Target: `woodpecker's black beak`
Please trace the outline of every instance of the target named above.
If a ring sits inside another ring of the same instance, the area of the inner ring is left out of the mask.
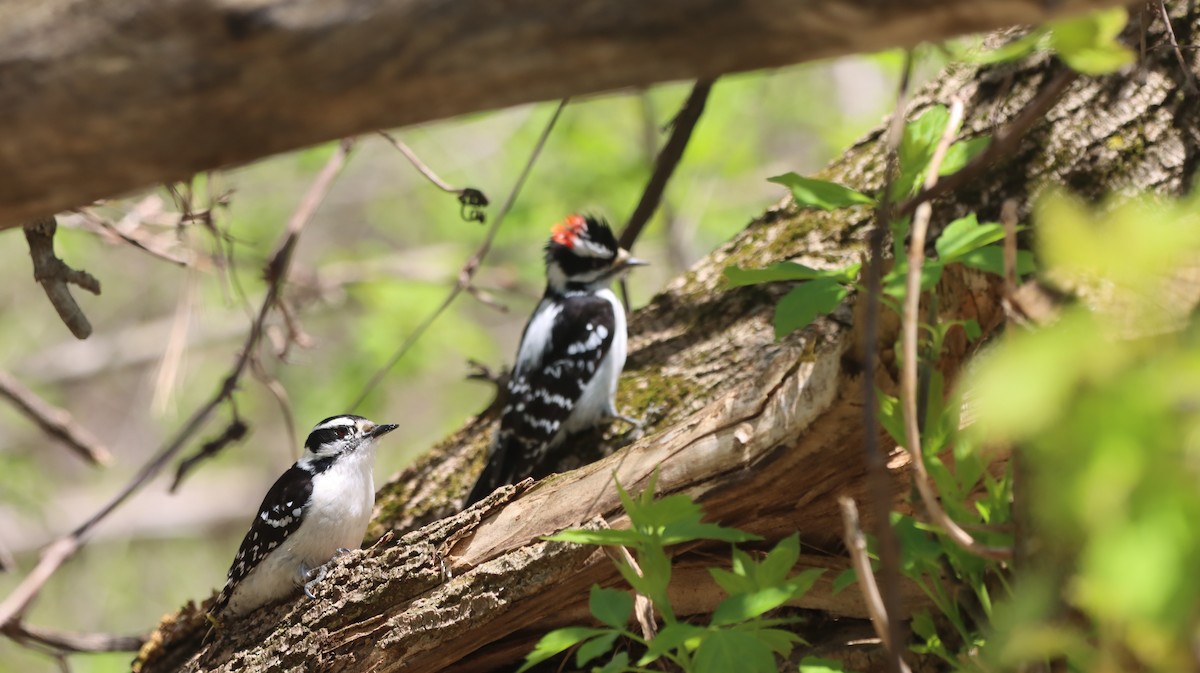
[[[395,424],[382,424],[380,425],[376,425],[368,434],[369,437],[376,438],[388,433],[395,429],[399,426]]]

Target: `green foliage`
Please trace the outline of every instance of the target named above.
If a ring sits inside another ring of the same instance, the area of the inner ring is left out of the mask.
[[[527,657],[521,672],[577,646],[574,663],[581,668],[611,652],[621,637],[644,648],[644,654],[631,666],[628,651],[614,652],[607,663],[592,670],[609,673],[639,671],[663,658],[687,673],[725,673],[732,670],[767,673],[777,671],[776,657],[787,657],[802,638],[780,627],[793,620],[765,618],[766,614],[805,594],[823,571],[814,568],[791,575],[801,551],[798,534],[782,540],[760,560],[738,548],[733,549],[730,569],[710,568],[710,575],[728,596],[716,608],[707,627],[676,620],[667,592],[672,566],[666,546],[699,540],[737,543],[758,540],[758,536],[703,521],[703,510],[683,494],[654,499],[655,474],[646,489],[634,498],[617,483],[618,494],[630,520],[630,529],[567,530],[546,539],[576,543],[624,546],[633,553],[641,573],[624,560],[617,564],[622,576],[636,592],[649,598],[664,624],[649,642],[627,628],[634,609],[634,598],[627,592],[593,586],[589,598],[589,609],[604,628],[570,627],[547,633]]]
[[[792,171],[786,174],[769,178],[768,182],[780,184],[789,188],[797,205],[803,208],[814,208],[829,211],[856,205],[874,205],[876,200],[858,191],[834,182],[800,176]]]
[[[985,659],[1005,669],[1048,658],[1063,658],[1074,670],[1186,670],[1192,662],[1200,583],[1193,566],[1200,549],[1200,491],[1196,488],[1197,438],[1196,400],[1200,399],[1200,355],[1193,319],[1184,308],[1156,301],[1200,251],[1195,196],[1175,202],[1133,198],[1094,209],[1060,195],[1049,195],[1036,207],[1038,237],[1048,276],[1078,287],[1085,297],[1051,326],[1010,336],[979,363],[969,383],[977,393],[978,419],[968,435],[975,442],[1006,440],[1020,443],[1030,478],[1031,523],[1040,551],[1011,599],[1003,602]]]
[[[1072,69],[1087,75],[1100,75],[1112,73],[1134,62],[1135,56],[1131,50],[1119,42],[1118,38],[1128,22],[1128,12],[1123,6],[1097,11],[1080,17],[1050,22],[999,48],[979,55],[963,54],[966,59],[983,64],[991,64],[1015,61],[1025,57],[1038,50],[1051,50]]]

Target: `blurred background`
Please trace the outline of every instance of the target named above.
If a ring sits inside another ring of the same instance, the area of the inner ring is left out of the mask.
[[[112,451],[114,462],[105,468],[92,468],[47,437],[12,407],[0,403],[0,553],[16,562],[17,572],[0,573],[0,595],[6,595],[36,562],[39,548],[92,515],[215,391],[232,365],[265,289],[261,271],[291,213],[333,150],[331,143],[193,181],[190,207],[212,210],[214,226],[180,226],[178,198],[165,188],[95,207],[90,214],[59,217],[58,256],[102,280],[101,297],[74,291],[96,331],[86,342],[73,339],[32,278],[27,248],[20,234],[9,231],[0,247],[0,368],[70,413]],[[434,188],[383,137],[366,135],[300,239],[286,293],[309,347],[289,349],[283,361],[264,348],[262,377],[245,376],[235,403],[251,434],[196,470],[173,495],[167,492],[174,466],[99,526],[91,542],[47,583],[26,622],[61,629],[123,634],[148,632],[162,616],[219,588],[241,537],[269,485],[295,458],[310,427],[324,417],[347,411],[402,340],[440,303],[487,230],[461,218],[457,199]],[[668,124],[691,87],[683,83],[574,101],[566,109],[476,280],[488,301],[464,294],[354,411],[377,421],[401,424],[378,451],[378,484],[489,403],[492,386],[465,380],[471,358],[495,368],[510,364],[522,327],[543,289],[542,247],[552,224],[579,209],[604,214],[620,229],[636,204]],[[813,173],[881,119],[893,104],[899,52],[731,77],[719,80],[660,209],[635,248],[654,265],[630,276],[630,302],[635,307],[787,193],[765,179],[789,171]],[[497,212],[555,107],[547,102],[395,132],[447,183],[483,190]],[[60,663],[0,639],[0,673],[60,670]],[[131,653],[71,657],[73,671],[127,671]],[[182,265],[136,248],[96,223],[106,219]],[[220,432],[230,414],[222,409],[185,455]],[[222,247],[233,255],[231,267],[213,263]],[[284,326],[273,318],[268,338],[278,342]]]

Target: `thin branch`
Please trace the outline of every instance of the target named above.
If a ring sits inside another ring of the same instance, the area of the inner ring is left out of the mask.
[[[490,204],[483,192],[474,188],[456,188],[445,182],[414,153],[408,146],[385,131],[378,131],[379,135],[389,142],[408,159],[411,164],[428,180],[439,189],[445,192],[457,195],[462,209],[461,214],[462,218],[468,221],[485,222],[486,216],[481,209]]]
[[[865,308],[866,316],[863,331],[863,395],[864,449],[868,471],[868,483],[881,564],[882,584],[882,600],[885,612],[896,617],[889,623],[888,640],[896,646],[889,649],[888,670],[892,673],[902,673],[904,666],[901,656],[905,636],[900,615],[900,552],[898,539],[890,524],[891,496],[891,483],[884,454],[879,444],[879,426],[875,385],[875,372],[878,361],[878,330],[884,241],[893,218],[892,189],[898,166],[898,148],[902,137],[912,69],[912,52],[907,51],[898,90],[896,107],[889,126],[886,139],[886,160],[883,192],[875,214],[875,223],[868,237],[868,257],[865,272],[866,302]]]
[[[923,266],[927,230],[932,211],[931,202],[925,201],[918,206],[913,217],[909,252],[902,326],[902,348],[903,358],[900,383],[907,449],[911,455],[915,474],[915,482],[923,503],[933,522],[944,530],[948,537],[964,549],[985,558],[1003,560],[1012,558],[1012,549],[992,547],[979,543],[945,512],[925,467],[920,433],[918,407],[918,343],[921,271]],[[949,120],[929,163],[924,185],[925,192],[931,190],[937,182],[939,169],[947,151],[962,122],[964,112],[962,99],[956,99],[952,102]]]
[[[167,466],[192,437],[200,430],[220,405],[231,398],[245,370],[263,335],[265,320],[274,306],[284,283],[298,236],[323,196],[336,172],[331,166],[342,167],[353,143],[344,140],[317,179],[288,224],[282,239],[267,265],[268,288],[256,318],[252,323],[241,351],[231,371],[226,376],[215,394],[193,414],[171,440],[112,498],[89,518],[70,532],[52,543],[45,549],[37,565],[0,605],[0,628],[15,623],[34,600],[42,587],[58,568],[81,548],[85,539],[94,527]]]
[[[889,653],[896,653],[892,638],[892,622],[883,601],[870,564],[866,539],[860,525],[858,509],[853,499],[844,496],[837,499],[842,513],[844,532],[844,539],[872,625],[882,644]],[[902,673],[909,673],[908,665],[897,654],[898,666]]]
[[[943,178],[929,188],[925,188],[899,207],[896,214],[901,217],[913,214],[920,204],[950,193],[984,173],[993,163],[1015,151],[1024,135],[1056,104],[1066,89],[1079,75],[1073,70],[1065,68],[1004,128],[996,133],[984,151],[960,170]]]
[[[114,238],[150,255],[162,260],[181,267],[193,266],[192,260],[175,255],[170,252],[152,246],[152,239],[141,234],[125,232],[106,219],[98,215],[89,208],[80,208],[72,211],[80,216],[85,226],[95,233],[103,235],[110,240]]]
[[[69,284],[74,284],[94,294],[100,295],[100,283],[96,278],[85,271],[73,269],[55,255],[53,242],[58,223],[53,216],[38,219],[23,226],[33,264],[35,280],[40,283],[60,317],[76,338],[85,339],[92,334],[92,326],[70,293]]]
[[[37,645],[55,654],[76,653],[126,652],[137,652],[147,638],[143,635],[122,636],[100,633],[65,632],[15,623],[11,623],[0,629],[6,636],[23,645]]]
[[[75,421],[69,412],[48,403],[14,377],[0,370],[0,396],[7,399],[46,433],[56,439],[92,465],[106,466],[112,463],[112,455],[104,445],[90,432]]]
[[[658,155],[653,172],[634,211],[619,238],[619,246],[630,250],[659,205],[668,182],[682,157],[697,123],[704,109],[715,79],[702,79],[696,81],[688,97],[673,122],[671,135]]]
[[[1191,93],[1196,93],[1200,92],[1200,87],[1198,87],[1195,80],[1195,76],[1185,59],[1176,38],[1170,16],[1164,0],[1159,0],[1157,4],[1160,15],[1164,23],[1166,35],[1175,55],[1179,65],[1184,75],[1186,85]]]
[[[379,369],[350,406],[351,411],[360,406],[386,375],[449,307],[460,294],[470,286],[473,277],[490,250],[500,226],[513,205],[534,164],[539,156],[549,136],[569,99],[562,99],[548,121],[523,169],[503,205],[489,228],[481,245],[459,271],[456,282],[440,305],[407,336],[383,367]]]

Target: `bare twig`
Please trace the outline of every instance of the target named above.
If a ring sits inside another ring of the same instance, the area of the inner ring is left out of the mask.
[[[462,210],[461,215],[464,220],[483,223],[486,219],[482,209],[490,203],[482,191],[474,188],[456,188],[445,182],[414,153],[408,146],[385,131],[377,132],[404,155],[417,170],[436,187],[445,192],[457,195]]]
[[[1026,106],[1006,127],[995,134],[986,149],[960,170],[943,178],[929,188],[925,188],[900,206],[896,214],[901,217],[913,214],[920,204],[952,192],[980,175],[1000,158],[1007,156],[1017,148],[1025,133],[1053,107],[1067,88],[1079,75],[1073,70],[1064,67]]]
[[[83,224],[99,235],[105,235],[110,240],[114,238],[155,257],[181,267],[186,267],[192,265],[192,261],[187,258],[181,257],[158,247],[150,237],[139,233],[126,232],[88,208],[81,208],[73,211],[81,217]]]
[[[36,281],[40,283],[60,317],[76,338],[85,340],[92,332],[92,326],[70,293],[69,284],[74,284],[94,294],[100,295],[100,281],[85,271],[73,269],[55,255],[53,244],[57,223],[52,215],[34,221],[25,225],[24,230],[29,247]]]
[[[54,654],[75,653],[124,652],[138,651],[146,639],[146,635],[136,635],[122,636],[100,633],[64,632],[16,623],[11,623],[0,629],[4,634],[20,644],[41,647]]]
[[[1008,199],[1002,204],[1000,220],[1005,230],[1005,236],[1003,249],[1004,259],[1005,300],[1011,301],[1017,286],[1018,279],[1017,266],[1018,251],[1017,244],[1017,211],[1018,205],[1016,199]]]
[[[1195,76],[1185,59],[1176,38],[1170,16],[1164,0],[1158,0],[1157,4],[1160,15],[1164,23],[1165,30],[1169,43],[1173,50],[1179,65],[1184,75],[1185,83],[1191,93],[1196,93],[1200,92],[1195,80]]]
[[[621,247],[630,249],[659,205],[666,186],[681,159],[704,108],[715,79],[704,79],[696,81],[690,94],[672,123],[672,133],[658,155],[653,172],[634,211],[621,234],[619,241]]]
[[[105,466],[111,464],[112,456],[105,446],[90,432],[75,421],[69,412],[48,403],[14,377],[0,370],[0,396],[7,399],[46,433],[58,440],[89,463],[99,466]]]
[[[344,140],[323,170],[289,222],[282,239],[267,265],[268,288],[256,318],[252,323],[238,358],[214,395],[192,415],[171,440],[115,495],[89,518],[67,534],[50,544],[44,551],[37,565],[0,604],[0,628],[16,623],[58,567],[78,551],[93,528],[151,479],[162,471],[186,444],[203,426],[220,405],[231,398],[264,333],[264,324],[281,291],[299,233],[319,204],[336,172],[332,167],[341,168],[353,144]]]
[[[226,446],[243,439],[250,428],[236,415],[219,436],[203,444],[197,452],[180,462],[171,485],[168,490],[172,493],[176,492],[183,479],[192,469],[198,463],[215,455]]]
[[[912,55],[910,51],[906,53],[897,95],[897,104],[887,131],[886,144],[886,160],[883,191],[875,215],[875,223],[868,237],[868,256],[865,272],[866,301],[865,305],[866,317],[863,332],[863,395],[864,449],[868,471],[868,483],[881,564],[882,584],[881,597],[885,613],[895,616],[888,624],[889,628],[887,641],[895,645],[889,648],[888,670],[892,673],[903,673],[901,653],[905,636],[900,615],[900,553],[898,539],[890,524],[891,482],[887,469],[886,458],[879,444],[879,426],[874,376],[878,360],[877,347],[881,289],[883,245],[893,217],[892,188],[898,166],[898,148],[902,137],[912,68]]]
[[[923,266],[926,235],[932,211],[931,202],[925,201],[918,206],[913,217],[909,253],[902,327],[902,345],[903,359],[900,383],[907,449],[912,457],[916,485],[924,506],[935,524],[942,528],[950,539],[963,548],[982,557],[1001,560],[1012,558],[1011,548],[989,547],[978,542],[945,512],[925,467],[919,426],[917,372],[918,368],[918,342],[921,270]],[[949,120],[930,161],[923,188],[927,192],[936,184],[941,163],[963,120],[963,101],[956,98],[952,103]]]
[[[489,228],[481,245],[460,269],[455,284],[440,305],[408,335],[389,359],[375,374],[350,406],[351,411],[360,406],[385,376],[449,307],[458,296],[470,286],[474,275],[490,250],[497,232],[514,203],[533,166],[541,152],[562,111],[568,103],[568,99],[562,99],[548,121],[523,169],[504,203]]]
[[[853,499],[844,496],[837,499],[842,513],[844,532],[844,539],[870,619],[872,625],[878,637],[888,652],[896,652],[892,638],[893,631],[891,618],[885,606],[871,568],[865,536],[860,526],[858,510]],[[909,669],[906,663],[897,657],[899,670],[903,673],[908,673]]]

